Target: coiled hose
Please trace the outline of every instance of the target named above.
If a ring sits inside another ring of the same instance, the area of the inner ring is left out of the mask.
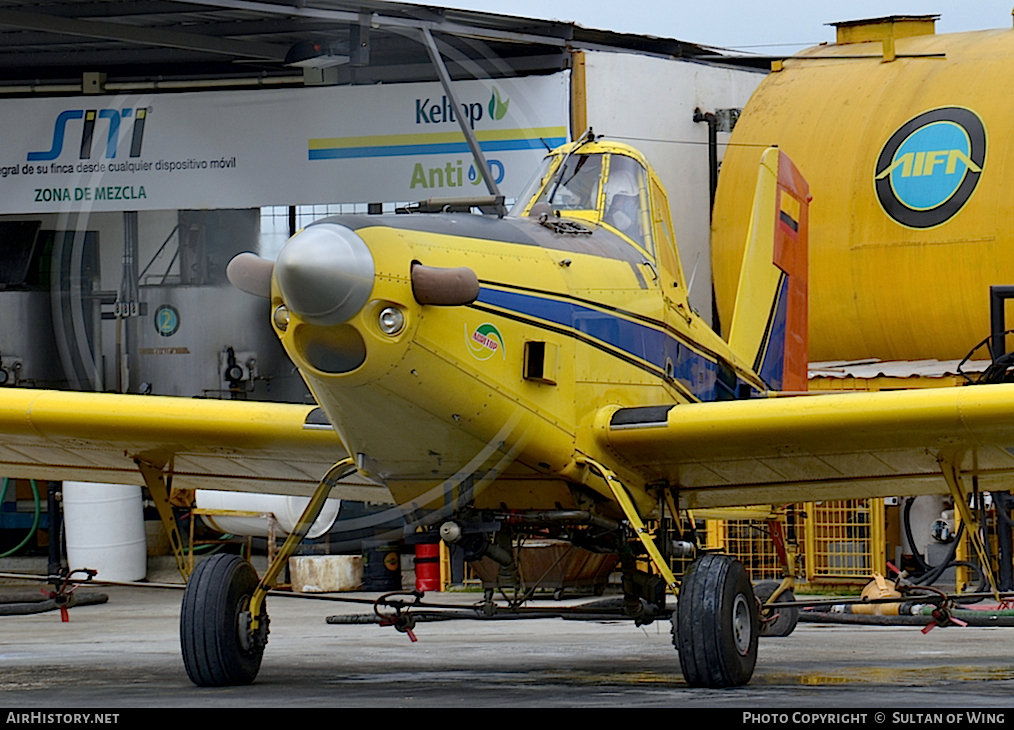
[[[915,497],[906,500],[903,515],[903,522],[907,538],[913,555],[923,572],[912,581],[915,585],[929,586],[934,584],[948,568],[961,566],[968,568],[978,574],[979,580],[979,585],[975,592],[984,594],[989,588],[986,576],[979,566],[969,562],[955,560],[956,551],[965,531],[965,522],[961,523],[945,559],[937,566],[930,566],[915,546],[915,542],[911,528],[910,513]],[[974,603],[984,599],[980,598],[957,600],[962,603]]]

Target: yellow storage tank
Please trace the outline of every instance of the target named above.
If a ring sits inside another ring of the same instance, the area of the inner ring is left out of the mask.
[[[810,360],[960,358],[989,333],[989,285],[1014,284],[1014,127],[1014,29],[935,35],[934,16],[895,16],[877,20],[838,24],[837,43],[814,47],[777,65],[754,94],[739,120],[724,158],[713,219],[713,274],[720,321],[730,322],[758,159],[766,146],[777,145],[791,157],[810,183]]]

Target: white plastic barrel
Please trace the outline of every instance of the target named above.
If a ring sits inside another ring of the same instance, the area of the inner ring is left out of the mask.
[[[66,481],[63,485],[63,501],[68,563],[71,570],[86,568],[97,570],[96,580],[135,581],[146,578],[146,543],[141,490],[140,486]]]
[[[303,511],[309,502],[310,498],[282,495],[225,491],[221,490],[196,490],[196,502],[198,509],[244,511],[273,514],[281,533],[288,534],[294,530]],[[268,537],[268,524],[266,519],[254,517],[235,517],[216,515],[201,515],[203,519],[214,529],[224,533]],[[316,538],[326,533],[334,523],[340,511],[341,499],[327,499],[320,514],[311,527],[306,537]]]

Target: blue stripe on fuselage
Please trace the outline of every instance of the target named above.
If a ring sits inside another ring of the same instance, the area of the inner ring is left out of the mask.
[[[719,396],[717,388],[718,364],[683,344],[667,332],[574,302],[564,301],[524,293],[481,288],[478,301],[538,320],[575,330],[649,364],[661,374],[666,373],[666,360],[672,363],[673,379],[678,381],[697,398],[704,401],[716,400]]]

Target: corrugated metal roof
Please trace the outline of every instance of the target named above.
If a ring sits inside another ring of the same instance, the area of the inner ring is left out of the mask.
[[[286,64],[287,53],[298,44],[357,46],[357,59],[340,68],[338,83],[367,83],[437,79],[426,50],[418,41],[419,30],[426,28],[436,35],[452,77],[471,78],[476,71],[492,77],[551,72],[567,65],[569,48],[601,48],[674,57],[715,59],[713,51],[680,40],[589,29],[574,23],[377,0],[139,0],[131,3],[106,0],[0,0],[0,93],[52,92],[53,85],[80,84],[84,72],[102,72],[109,84],[157,80],[226,79],[239,76],[290,77],[301,72]]]
[[[965,372],[983,372],[990,364],[990,360],[977,360],[965,362],[958,360],[941,361],[933,359],[909,361],[891,361],[885,362],[874,359],[851,361],[834,361],[809,363],[809,378],[846,378],[869,379],[880,377],[901,378],[921,377],[926,378],[940,378],[960,374],[958,367]]]

